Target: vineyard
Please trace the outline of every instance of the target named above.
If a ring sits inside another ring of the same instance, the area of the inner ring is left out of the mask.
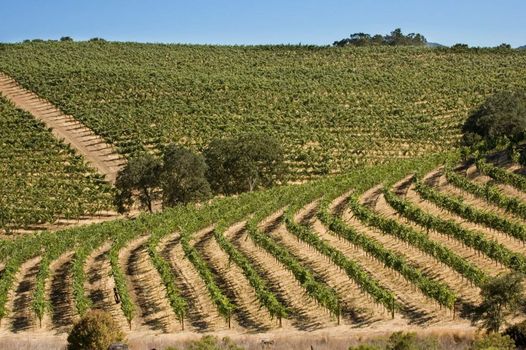
[[[4,44],[0,53],[0,69],[28,89],[51,102],[68,115],[72,115],[119,150],[125,156],[144,148],[157,149],[170,142],[183,143],[201,151],[214,137],[235,136],[246,131],[260,131],[275,136],[285,146],[291,180],[301,180],[331,173],[343,173],[360,165],[384,163],[396,158],[409,158],[451,149],[459,137],[461,125],[470,110],[482,102],[486,96],[501,90],[526,87],[526,52],[490,50],[455,52],[422,48],[341,48],[294,46],[228,47],[94,42],[35,42],[20,44]]]
[[[102,210],[111,209],[111,187],[95,171],[87,166],[82,158],[75,154],[73,150],[54,138],[51,132],[29,114],[17,109],[4,98],[0,96],[0,202],[0,228],[10,229],[12,225],[24,227],[30,224],[40,224],[52,222],[59,218],[70,219],[93,214]]]
[[[469,326],[472,320],[470,310],[480,303],[480,286],[490,278],[506,271],[526,272],[524,201],[516,193],[523,193],[521,176],[510,169],[482,161],[457,167],[458,157],[453,153],[427,156],[411,160],[396,160],[383,165],[362,167],[346,175],[327,177],[304,184],[276,187],[269,190],[215,199],[205,204],[174,207],[157,214],[144,214],[133,220],[119,220],[59,231],[20,236],[0,241],[0,318],[3,331],[14,333],[48,331],[58,334],[67,332],[72,322],[94,307],[109,311],[125,331],[160,333],[227,331],[236,332],[264,332],[277,329],[310,330],[334,327],[372,326],[376,324],[418,326],[442,325]]]

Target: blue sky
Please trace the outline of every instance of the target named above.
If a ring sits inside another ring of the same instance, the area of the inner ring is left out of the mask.
[[[109,40],[127,41],[214,44],[329,44],[354,32],[380,33],[384,34],[400,26],[404,32],[421,32],[428,40],[449,45],[460,42],[475,46],[494,46],[506,41],[513,46],[526,45],[526,0],[299,0],[81,0],[1,0],[0,29],[0,42],[15,42],[30,38],[55,39],[68,35],[79,41],[99,36]]]

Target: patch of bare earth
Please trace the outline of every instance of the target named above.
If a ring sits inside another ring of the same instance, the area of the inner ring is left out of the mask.
[[[32,310],[33,295],[35,287],[36,279],[41,259],[41,257],[36,257],[24,262],[20,267],[14,278],[12,289],[8,292],[7,311],[7,317],[2,322],[3,326],[14,333],[36,331],[39,327],[39,322],[35,314]]]
[[[51,305],[51,313],[48,328],[58,333],[68,333],[73,324],[79,317],[76,310],[73,298],[72,279],[72,260],[73,252],[67,252],[54,261],[50,265],[50,277],[46,284],[46,291],[47,297]]]

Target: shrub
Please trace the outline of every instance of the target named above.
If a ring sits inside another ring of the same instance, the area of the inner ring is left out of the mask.
[[[515,346],[512,339],[506,335],[502,335],[498,333],[490,333],[480,338],[475,340],[470,350],[514,350]]]
[[[352,347],[352,346],[347,350],[380,350],[382,349],[378,346],[373,345],[369,344],[363,344],[356,347]]]
[[[68,343],[68,350],[107,350],[112,343],[122,341],[123,339],[123,334],[109,313],[99,310],[91,310],[79,321],[74,326],[67,339]]]
[[[433,337],[429,337],[422,339],[417,339],[416,333],[412,332],[404,332],[403,331],[392,333],[389,339],[386,349],[389,350],[430,350],[437,349],[438,345],[437,340]]]
[[[236,345],[230,338],[226,337],[220,341],[217,337],[208,335],[203,337],[199,340],[191,342],[185,349],[188,350],[244,350],[244,349]],[[179,350],[173,347],[169,347],[164,350]]]

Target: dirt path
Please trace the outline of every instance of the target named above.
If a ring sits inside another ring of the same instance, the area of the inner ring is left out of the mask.
[[[136,331],[151,330],[156,332],[165,333],[175,332],[180,330],[180,324],[174,313],[166,296],[166,292],[161,279],[157,271],[151,262],[145,246],[149,237],[147,236],[142,236],[128,243],[119,253],[119,261],[125,273],[127,280],[128,290],[133,303],[137,306],[137,311],[136,315],[132,321],[132,330]]]
[[[47,127],[52,128],[53,135],[68,144],[81,155],[111,183],[115,182],[117,172],[121,168],[125,161],[116,151],[112,145],[108,144],[100,137],[96,135],[93,131],[71,116],[66,115],[49,102],[41,98],[34,93],[21,87],[17,82],[5,74],[0,71],[0,93],[10,100],[16,107],[25,110],[44,123]]]
[[[327,311],[316,303],[316,301],[309,297],[290,271],[262,248],[257,245],[256,246],[245,230],[238,230],[240,231],[227,233],[226,237],[230,239],[235,246],[249,259],[254,267],[258,272],[268,283],[269,288],[287,308],[289,313],[288,320],[283,320],[283,329],[290,329],[290,327],[302,330],[312,330],[332,325],[335,323]],[[280,217],[282,213],[277,215]]]
[[[115,300],[114,295],[115,282],[111,274],[111,268],[108,253],[112,245],[108,242],[91,253],[86,260],[85,268],[86,278],[85,291],[92,302],[94,309],[100,309],[109,312],[122,330],[129,330],[129,326],[120,306]]]
[[[176,277],[178,290],[188,303],[188,313],[185,328],[192,330],[201,332],[223,330],[228,328],[226,321],[222,318],[210,297],[206,286],[191,262],[186,258],[180,242],[180,237],[177,233],[167,237],[160,243],[158,249],[164,258],[169,262]],[[202,231],[209,232],[209,228]],[[236,327],[235,323],[233,319],[233,327]]]
[[[250,330],[254,330],[259,332],[268,330],[278,327],[277,319],[272,320],[270,315],[267,309],[261,306],[253,289],[241,270],[234,262],[230,261],[228,254],[223,251],[213,236],[211,231],[198,240],[195,245],[209,265],[215,275],[218,284],[229,298],[234,302],[237,307],[235,314],[238,324]],[[227,229],[235,232],[244,229],[244,223],[239,223]]]
[[[72,282],[71,278],[72,260],[73,252],[69,252],[64,254],[50,264],[50,276],[46,284],[46,289],[47,297],[51,304],[51,314],[49,328],[59,333],[67,333],[73,324],[78,318],[73,298]]]
[[[39,328],[39,323],[35,314],[32,309],[33,294],[37,275],[41,258],[37,257],[24,262],[15,276],[13,286],[9,292],[7,306],[8,313],[6,319],[3,323],[12,333],[35,331]]]

